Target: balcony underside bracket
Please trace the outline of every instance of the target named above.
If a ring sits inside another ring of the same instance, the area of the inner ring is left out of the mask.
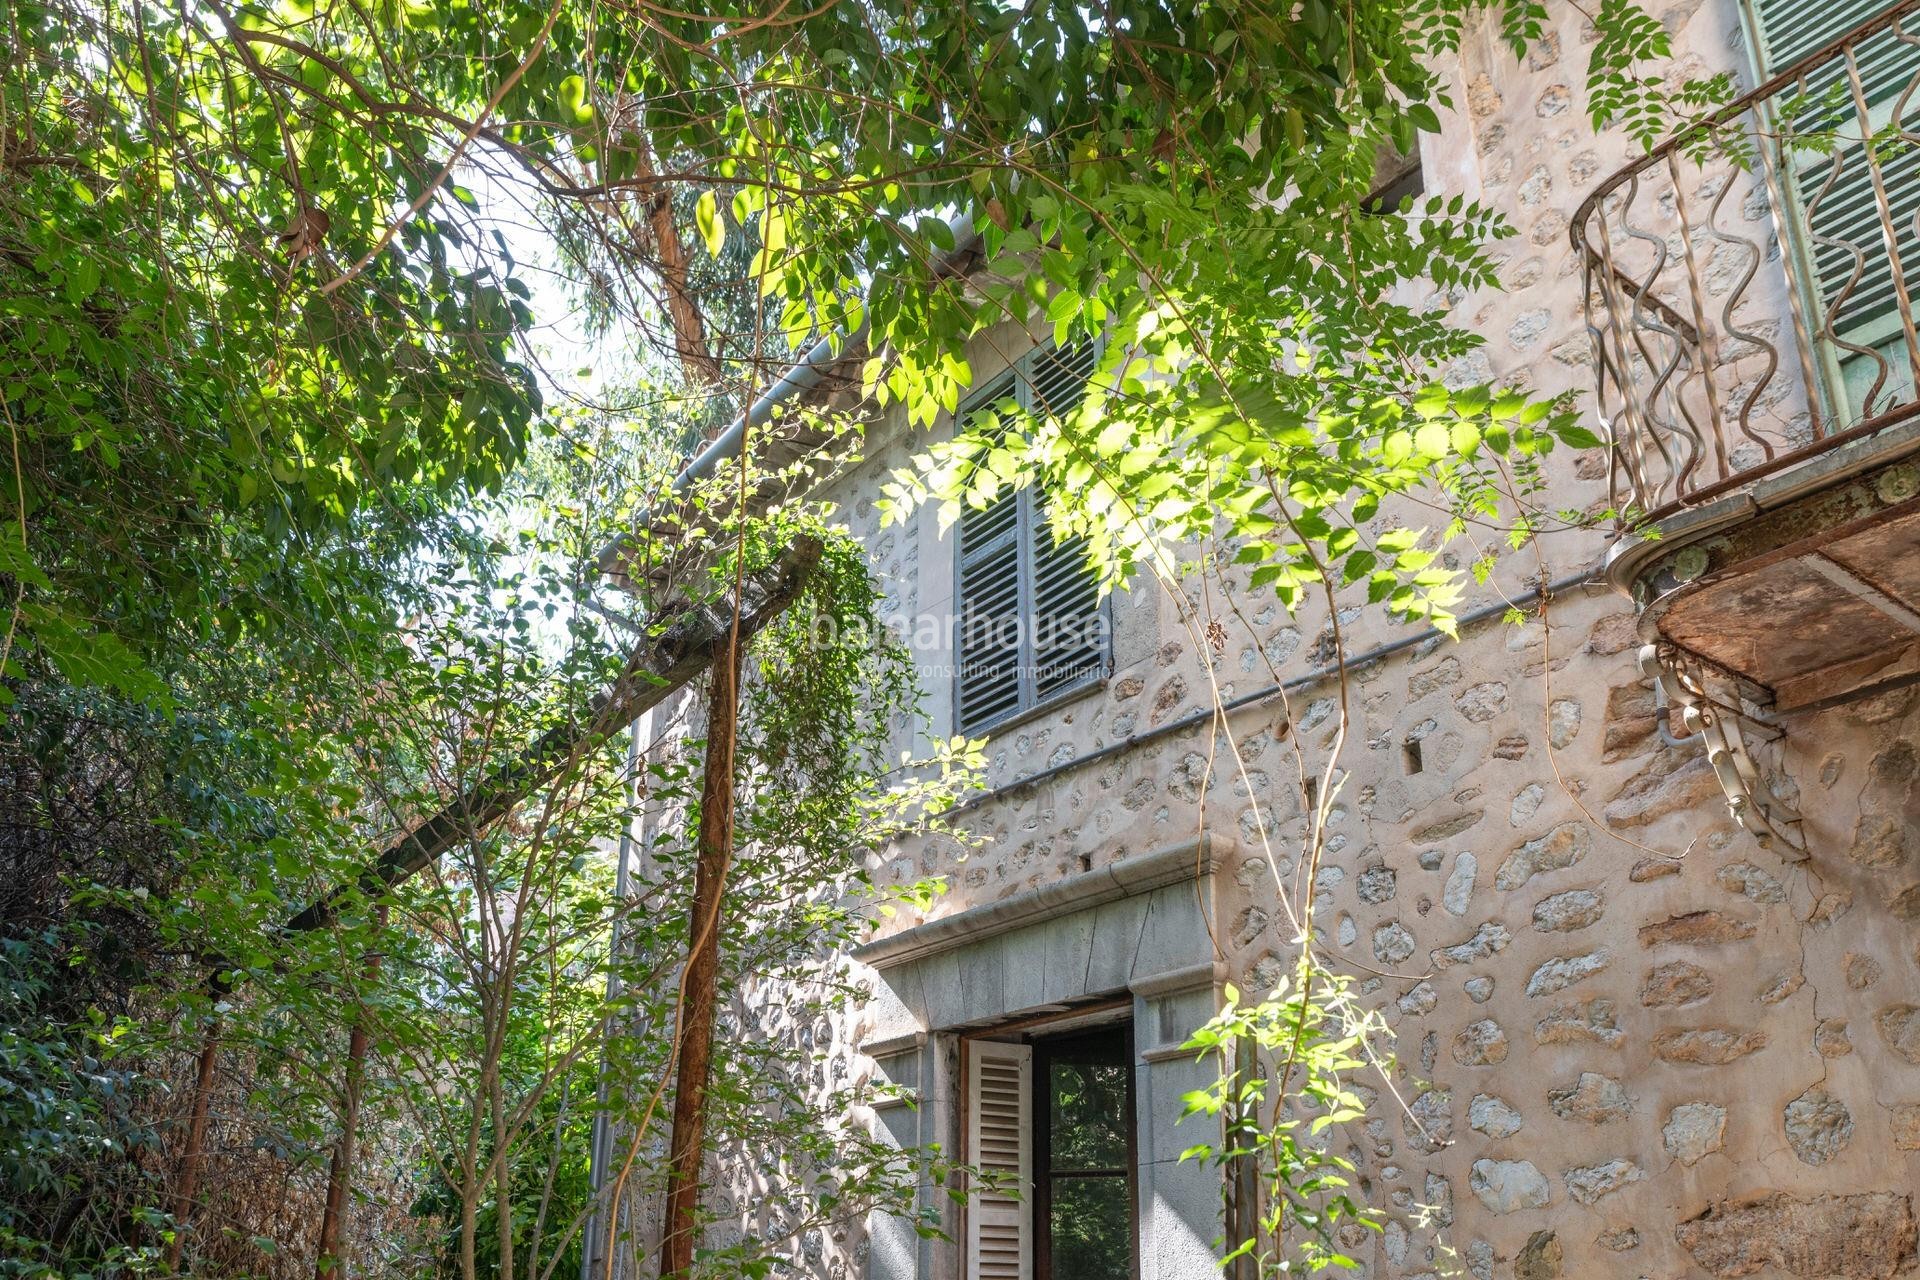
[[[1689,735],[1698,734],[1705,744],[1708,761],[1725,796],[1733,819],[1762,843],[1792,862],[1808,857],[1800,815],[1794,807],[1779,797],[1771,784],[1771,770],[1763,770],[1748,747],[1748,731],[1759,727],[1741,707],[1743,702],[1737,691],[1722,699],[1710,691],[1705,667],[1674,645],[1647,644],[1638,652],[1642,670],[1659,683],[1673,703],[1681,708],[1683,723]],[[1777,730],[1766,741],[1778,741]]]

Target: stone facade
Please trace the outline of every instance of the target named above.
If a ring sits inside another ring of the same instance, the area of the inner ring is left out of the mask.
[[[1674,739],[1664,706],[1634,660],[1640,640],[1629,603],[1599,587],[1567,587],[1519,627],[1491,619],[1466,627],[1459,641],[1421,637],[1358,605],[1340,616],[1353,671],[1340,788],[1313,894],[1318,945],[1383,1010],[1397,1037],[1394,1088],[1341,1136],[1392,1225],[1365,1247],[1372,1277],[1889,1277],[1914,1270],[1920,1117],[1920,688],[1795,718],[1779,751],[1804,817],[1810,858],[1787,862],[1733,824],[1697,739]],[[880,922],[866,971],[877,995],[836,1043],[865,1046],[855,1071],[883,1072],[920,1091],[922,1110],[875,1117],[906,1141],[953,1140],[953,1031],[1048,1005],[1075,916],[1056,910],[1027,960],[1030,991],[999,975],[986,996],[961,980],[979,960],[949,948],[940,997],[904,993],[911,982],[884,942],[970,915],[982,946],[1002,946],[993,903],[1030,904],[1053,886],[1087,885],[1153,851],[1210,842],[1204,950],[1147,975],[1187,974],[1184,1003],[1118,969],[1101,989],[1132,994],[1163,1048],[1201,1016],[1220,979],[1259,992],[1283,970],[1292,933],[1271,886],[1292,881],[1303,826],[1298,758],[1322,767],[1340,722],[1326,617],[1251,602],[1221,637],[1183,623],[1169,600],[1144,588],[1114,601],[1112,675],[1097,687],[992,734],[986,792],[964,815],[975,846],[905,838],[874,858],[882,881],[946,875],[951,891],[926,914]],[[1540,392],[1589,391],[1581,286],[1566,227],[1575,205],[1630,152],[1586,125],[1582,78],[1592,29],[1572,8],[1518,65],[1489,28],[1470,33],[1452,76],[1457,109],[1422,149],[1428,191],[1462,192],[1501,207],[1520,232],[1504,246],[1506,293],[1455,299],[1456,315],[1488,341],[1454,373],[1460,382],[1523,383]],[[874,502],[908,444],[885,423],[835,495],[902,617],[951,611],[954,550],[930,511],[883,529]],[[1676,73],[1746,67],[1741,20],[1731,0],[1685,0],[1658,15],[1676,35]],[[1218,1183],[1142,1205],[1146,1278],[1213,1274],[1160,1242],[1218,1233]],[[877,1228],[835,1242],[836,1275],[959,1277],[953,1248]],[[1511,592],[1593,568],[1606,552],[1598,532],[1515,554],[1497,579]],[[1551,506],[1604,505],[1604,459],[1555,455]],[[950,654],[923,651],[930,723],[902,728],[902,741],[952,732]],[[1140,1090],[1156,1152],[1207,1140],[1173,1126],[1173,1084]],[[1228,718],[1238,758],[1214,734],[1210,706],[1271,687],[1285,690],[1251,700]],[[979,376],[1020,353],[1025,339],[1004,334],[975,352]],[[1151,1225],[1173,1203],[1205,1221]]]

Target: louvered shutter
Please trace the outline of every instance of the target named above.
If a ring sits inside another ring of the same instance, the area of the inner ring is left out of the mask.
[[[1086,540],[1076,537],[1056,542],[1047,521],[1044,496],[1036,494],[1032,506],[1032,619],[1028,629],[1033,646],[1034,694],[1037,701],[1097,678],[1103,671],[1106,651],[1104,625],[1096,579],[1086,563]]]
[[[1037,348],[1026,358],[1022,390],[1022,401],[1034,414],[1063,418],[1077,408],[1084,398],[1088,382],[1098,362],[1099,345],[1092,341],[1086,341],[1064,348],[1045,346]]]
[[[1890,7],[1889,0],[1755,0],[1753,6],[1760,30],[1761,65],[1764,75],[1769,77],[1841,36],[1854,27]]]
[[[1861,132],[1843,57],[1834,57],[1813,68],[1806,77],[1802,111],[1784,123],[1789,134],[1833,134],[1837,143],[1831,154],[1806,155],[1792,165],[1796,196],[1807,223],[1806,245],[1821,313],[1832,320],[1833,334],[1842,344],[1883,349],[1890,377],[1874,410],[1886,407],[1885,396],[1907,394],[1909,372],[1890,256],[1867,157],[1856,140]],[[1886,9],[1888,0],[1753,0],[1763,76],[1772,76]],[[1884,30],[1854,47],[1862,89],[1874,128],[1880,128],[1920,69],[1920,49]],[[1911,291],[1920,280],[1920,149],[1883,147],[1880,157],[1897,254]],[[1857,396],[1866,393],[1876,376],[1877,361],[1843,347],[1836,355],[1845,363],[1859,364],[1846,375]],[[1906,105],[1910,124],[1919,99]]]
[[[1031,1280],[1033,1273],[1033,1231],[1031,1218],[1032,1164],[1032,1048],[1026,1045],[977,1040],[971,1044],[968,1089],[968,1163],[1015,1181],[1013,1187],[977,1187],[967,1206],[966,1280]]]
[[[965,505],[957,522],[959,633],[955,640],[959,674],[956,682],[957,722],[963,732],[992,723],[1018,710],[1022,704],[1020,624],[1021,616],[1024,505],[1020,493],[1004,492],[981,509]],[[1015,377],[1010,371],[984,389],[973,401],[983,412],[1015,395]]]
[[[1047,518],[1044,494],[1034,493],[1029,505],[1029,638],[1034,700],[1039,701],[1097,678],[1104,668],[1106,645],[1097,582],[1086,563],[1086,542],[1079,537],[1056,543]],[[1064,418],[1080,406],[1099,357],[1099,343],[1085,341],[1063,348],[1040,346],[1027,359],[1022,398],[1033,413]]]
[[[1107,649],[1106,623],[1094,574],[1086,565],[1084,539],[1056,544],[1047,519],[1044,494],[1034,490],[1004,493],[983,508],[964,507],[958,520],[956,730],[976,734],[1047,699],[1098,678],[1104,673]],[[1098,343],[1086,342],[1065,348],[1039,347],[969,401],[978,413],[1012,397],[1021,408],[1040,415],[1062,417],[1080,406],[1099,353]]]

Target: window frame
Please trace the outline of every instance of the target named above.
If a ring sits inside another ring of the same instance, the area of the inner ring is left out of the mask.
[[[1099,658],[1086,676],[1042,695],[1037,690],[1038,656],[1027,621],[1036,616],[1037,552],[1041,536],[1051,539],[1051,529],[1039,504],[1040,491],[1030,486],[994,498],[1015,503],[1012,527],[979,549],[965,546],[963,519],[954,524],[953,574],[954,630],[952,637],[951,720],[955,732],[971,737],[992,735],[1104,686],[1113,673],[1112,597],[1102,595],[1090,616],[1100,627]],[[965,681],[968,602],[962,587],[967,569],[1000,548],[1007,537],[1013,541],[1015,561],[1015,617],[1023,622],[1014,665],[1015,699],[1010,708],[972,725],[966,721],[962,698]],[[1058,349],[1052,341],[1037,343],[956,408],[956,423],[1010,396],[1026,413],[1042,412],[1034,402],[1034,364]],[[1094,343],[1095,360],[1105,349],[1103,338]]]
[[[1915,373],[1897,303],[1889,299],[1883,312],[1837,319],[1828,313],[1830,265],[1823,271],[1804,188],[1807,176],[1822,167],[1823,159],[1803,168],[1804,157],[1788,153],[1774,157],[1780,171],[1778,187],[1770,187],[1774,226],[1782,256],[1789,260],[1788,290],[1806,314],[1816,377],[1808,395],[1817,397],[1820,409],[1841,423],[1862,421],[1873,407],[1860,402],[1865,389],[1857,376],[1873,358],[1840,345],[1847,342],[1874,350],[1886,363],[1878,413],[1911,401],[1915,394]],[[1784,28],[1765,14],[1769,0],[1736,0],[1751,86],[1768,82],[1777,71],[1873,16],[1883,6],[1868,2],[1859,14],[1843,14],[1834,31],[1805,48],[1794,48]],[[1870,113],[1904,99],[1891,94],[1868,102]],[[1910,215],[1895,213],[1896,230]],[[1848,292],[1871,280],[1864,274]],[[1909,266],[1904,253],[1897,259],[1902,267]],[[1831,192],[1819,202],[1830,207]]]
[[[1141,1264],[1137,1090],[1137,1065],[1132,1018],[1054,1035],[1032,1035],[1031,1124],[1033,1205],[1031,1233],[1034,1280],[1052,1280],[1053,1258],[1051,1230],[1054,1171],[1052,1167],[1053,1132],[1050,1081],[1052,1062],[1072,1047],[1094,1041],[1117,1040],[1118,1064],[1125,1070],[1124,1123],[1126,1138],[1126,1166],[1117,1172],[1069,1171],[1063,1176],[1116,1178],[1125,1182],[1128,1217],[1130,1276],[1138,1280]]]

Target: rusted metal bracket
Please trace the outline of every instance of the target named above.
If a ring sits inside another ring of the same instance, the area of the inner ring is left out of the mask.
[[[1757,724],[1740,708],[1740,696],[1720,699],[1709,690],[1704,666],[1675,646],[1649,643],[1639,650],[1640,668],[1662,687],[1674,705],[1680,706],[1687,737],[1698,733],[1705,745],[1708,759],[1736,823],[1791,862],[1808,858],[1801,817],[1794,807],[1778,797],[1748,748],[1746,731]]]

